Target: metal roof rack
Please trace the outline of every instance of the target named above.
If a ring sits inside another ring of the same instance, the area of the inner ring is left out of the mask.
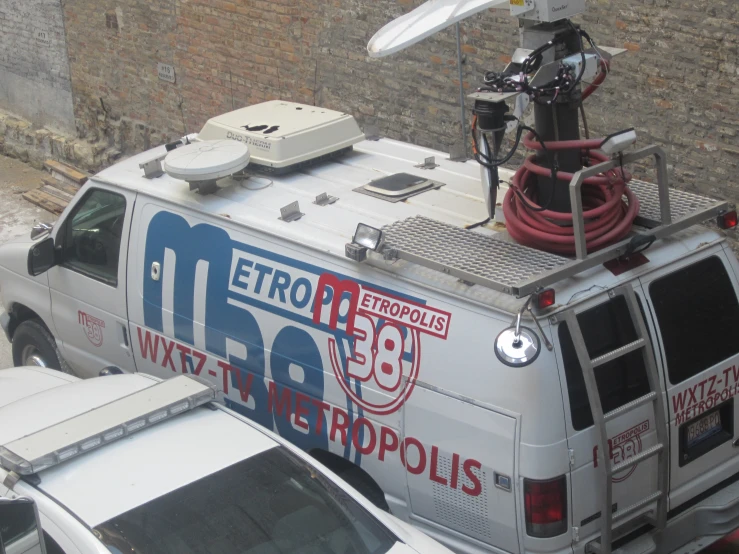
[[[384,227],[385,242],[380,252],[385,260],[402,259],[458,278],[465,281],[518,297],[523,297],[599,265],[632,253],[639,248],[721,215],[734,208],[728,202],[716,200],[670,188],[667,173],[666,156],[663,150],[655,145],[631,153],[616,156],[611,160],[578,172],[570,183],[570,192],[576,241],[576,256],[574,260],[423,217],[412,217]],[[581,188],[586,178],[653,156],[657,163],[658,185],[636,180],[631,181],[630,187],[641,202],[640,216],[635,223],[646,230],[598,252],[587,254]]]

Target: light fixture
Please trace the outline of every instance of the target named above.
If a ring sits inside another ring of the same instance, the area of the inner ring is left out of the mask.
[[[383,232],[367,225],[360,223],[357,227],[353,240],[354,243],[362,246],[374,251],[378,251],[378,250],[382,244],[383,238]]]

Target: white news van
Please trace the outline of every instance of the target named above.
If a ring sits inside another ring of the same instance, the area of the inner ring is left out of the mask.
[[[739,412],[733,399],[739,388],[739,310],[736,259],[722,237],[696,224],[717,217],[730,227],[737,216],[726,203],[667,188],[663,153],[654,147],[617,156],[610,167],[655,155],[660,169],[660,186],[633,180],[630,185],[643,204],[634,239],[571,260],[512,243],[501,221],[471,228],[488,216],[476,162],[455,163],[439,153],[396,141],[365,139],[352,117],[327,110],[278,101],[216,117],[198,134],[134,157],[101,172],[86,184],[47,236],[0,247],[0,282],[7,315],[2,318],[17,364],[39,364],[92,378],[105,366],[166,377],[190,373],[213,381],[227,406],[279,433],[343,476],[376,503],[460,552],[586,552],[622,548],[624,552],[691,552],[739,527]]]

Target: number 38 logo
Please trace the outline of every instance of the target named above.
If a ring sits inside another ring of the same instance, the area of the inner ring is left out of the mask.
[[[384,415],[396,412],[412,393],[419,371],[421,357],[420,330],[402,320],[400,309],[392,310],[390,297],[382,296],[387,302],[387,313],[382,316],[368,309],[369,303],[359,301],[367,291],[362,289],[359,284],[349,281],[340,281],[332,276],[323,276],[316,295],[325,302],[318,302],[314,315],[314,322],[320,323],[322,306],[327,302],[331,305],[330,327],[336,330],[342,301],[348,299],[349,306],[346,317],[346,332],[349,338],[330,337],[328,342],[332,368],[339,384],[350,399],[369,413]],[[332,288],[332,294],[323,297],[326,287]],[[352,382],[369,385],[363,389],[355,386]],[[376,299],[381,293],[371,291]],[[374,305],[386,306],[378,301]]]

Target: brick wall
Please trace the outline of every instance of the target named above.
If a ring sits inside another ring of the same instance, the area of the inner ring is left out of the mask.
[[[107,151],[106,160],[137,151],[198,128],[210,117],[233,108],[273,98],[290,99],[351,112],[364,124],[376,124],[385,135],[448,151],[461,143],[455,34],[451,29],[403,53],[384,60],[371,60],[365,55],[368,39],[385,23],[421,2],[416,0],[75,0],[64,5],[78,133]],[[618,58],[606,86],[587,103],[592,132],[603,134],[635,125],[644,144],[654,141],[667,147],[674,183],[724,197],[739,198],[739,187],[731,179],[739,161],[739,77],[737,73],[739,37],[739,3],[734,0],[589,0],[589,13],[579,19],[600,44],[627,48],[630,54]],[[502,68],[518,42],[517,24],[502,10],[493,10],[463,23],[464,83],[468,91],[475,86],[484,70]],[[158,79],[157,62],[175,66],[175,84]]]
[[[0,0],[0,109],[9,110],[30,120],[33,124],[71,133],[75,131],[70,77],[66,49],[63,14],[60,0]]]

